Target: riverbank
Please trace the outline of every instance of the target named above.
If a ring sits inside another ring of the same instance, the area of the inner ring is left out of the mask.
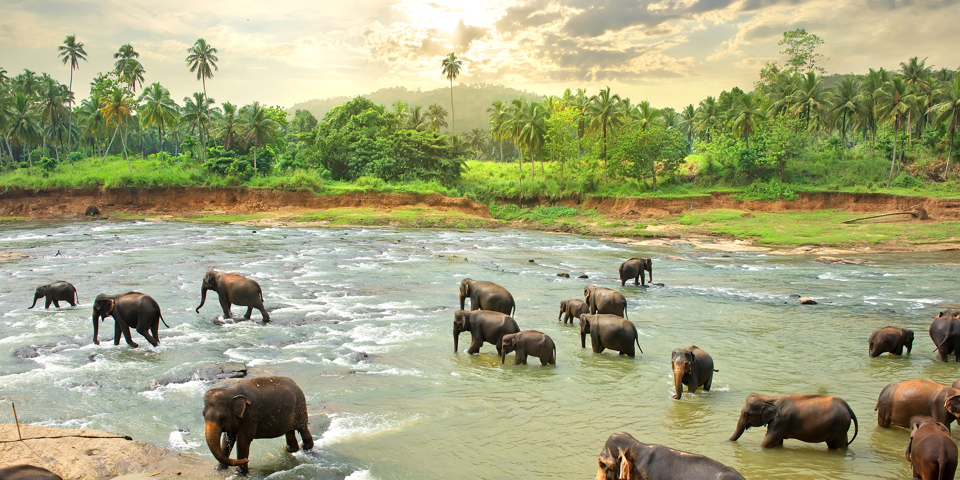
[[[642,243],[663,240],[719,245],[729,249],[798,247],[806,245],[850,251],[911,251],[950,250],[960,248],[960,199],[913,197],[875,193],[808,192],[799,194],[796,200],[757,201],[739,200],[728,193],[676,198],[596,198],[528,199],[522,208],[497,208],[494,216],[488,206],[463,197],[455,198],[435,193],[352,192],[335,195],[319,195],[307,190],[291,191],[248,188],[160,187],[155,188],[59,189],[34,190],[10,189],[0,194],[0,223],[24,220],[145,219],[215,223],[234,223],[255,226],[385,226],[401,228],[517,228],[607,237]],[[861,216],[912,209],[920,205],[930,217],[920,220],[907,215],[892,216],[850,224],[841,223]],[[85,215],[93,205],[100,215]]]

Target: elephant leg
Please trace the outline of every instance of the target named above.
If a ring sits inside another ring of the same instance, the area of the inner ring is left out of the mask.
[[[640,274],[635,279],[635,285],[640,285],[643,279],[642,276],[642,270]]]
[[[712,376],[704,383],[703,387],[704,391],[705,391],[709,392],[711,388],[712,384]]]
[[[151,323],[148,317],[147,319],[147,314],[141,314],[138,320],[137,328],[137,332],[141,334],[152,346],[156,347],[159,343],[158,339],[151,334],[150,330],[152,321]]]
[[[253,439],[252,437],[248,438],[245,436],[238,436],[237,441],[237,459],[249,459],[250,445]],[[249,473],[248,464],[238,466],[237,473],[244,476]]]
[[[522,347],[519,347],[515,352],[515,360],[514,364],[516,365],[527,364],[527,355]]]
[[[244,314],[244,318],[246,319],[250,319],[252,313],[253,307],[248,306],[246,313]]]
[[[466,353],[473,355],[478,353],[482,345],[483,341],[479,336],[472,335],[471,344]],[[498,355],[501,350],[500,346],[498,346]]]
[[[262,316],[262,322],[266,322],[270,321],[270,317],[265,308],[262,302],[258,302],[254,307],[258,309],[260,312]]]
[[[114,343],[115,345],[119,345],[119,344],[121,337],[122,328],[120,324],[119,323],[115,321]]]
[[[56,308],[60,308],[59,301],[57,300],[53,300],[53,303]]]
[[[50,305],[53,303],[52,299],[48,297],[45,301],[45,309],[49,309]]]
[[[123,334],[125,340],[128,345],[135,348],[139,346],[137,343],[132,340],[131,334],[129,326],[124,323],[117,322],[119,327],[120,327]]]
[[[231,307],[232,305],[225,295],[220,296],[220,302],[223,312],[225,318],[231,318],[232,316]]]
[[[221,447],[223,456],[229,458],[236,442],[236,432],[224,432],[223,435]],[[221,464],[223,463],[217,465],[217,470],[222,471],[227,469],[229,465]]]
[[[902,345],[892,352],[893,353],[899,356],[903,354],[903,347]]]
[[[76,307],[77,305],[74,301],[73,297],[71,298],[66,300],[71,306],[72,307]]]
[[[159,317],[158,320],[153,323],[151,327],[151,331],[153,336],[159,344]]]
[[[303,450],[310,450],[314,447],[314,442],[311,434],[307,425],[305,425],[300,429],[298,429],[303,445]]]
[[[768,429],[762,441],[761,446],[763,448],[770,448],[784,445],[783,444],[783,437],[777,433],[774,432]]]
[[[289,453],[294,453],[300,450],[300,447],[296,439],[295,430],[291,430],[286,433],[286,438],[287,446],[286,451]]]

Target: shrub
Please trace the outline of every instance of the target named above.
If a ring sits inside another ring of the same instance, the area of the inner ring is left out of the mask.
[[[899,188],[918,188],[923,186],[923,181],[914,176],[904,172],[900,174],[892,181],[891,186]]]
[[[739,194],[733,195],[733,197],[741,201],[748,200],[776,200],[780,199],[793,200],[797,199],[797,194],[787,186],[782,184],[776,180],[771,180],[769,183],[756,181],[751,184]]]

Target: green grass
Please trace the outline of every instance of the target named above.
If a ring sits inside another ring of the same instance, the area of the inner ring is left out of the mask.
[[[0,222],[17,222],[26,221],[25,217],[16,217],[18,216],[4,217],[0,216]]]
[[[313,222],[322,221],[337,226],[355,225],[370,226],[389,226],[405,228],[455,228],[460,229],[494,227],[499,226],[502,222],[471,216],[457,211],[441,211],[423,207],[411,207],[385,211],[372,208],[338,208],[301,214],[292,220],[296,222]]]
[[[186,221],[201,223],[230,223],[250,221],[268,217],[268,214],[243,214],[237,215],[215,214],[209,215],[200,215],[191,217]]]

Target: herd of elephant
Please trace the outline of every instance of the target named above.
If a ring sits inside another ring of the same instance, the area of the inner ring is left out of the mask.
[[[294,434],[299,433],[305,450],[314,446],[309,430],[305,394],[292,379],[285,377],[257,377],[240,381],[228,387],[211,389],[203,396],[206,443],[222,469],[236,465],[239,474],[246,474],[251,440],[286,436],[288,453],[301,449]],[[923,379],[888,384],[880,394],[876,408],[880,427],[895,425],[910,429],[910,437],[905,456],[913,465],[913,477],[928,480],[954,479],[959,451],[949,433],[950,423],[960,418],[960,379],[950,387]],[[730,441],[736,441],[750,427],[767,427],[761,446],[765,448],[780,446],[787,439],[826,444],[829,449],[846,448],[856,438],[859,429],[856,415],[842,398],[826,395],[785,395],[763,396],[752,392],[747,398]],[[463,279],[459,287],[459,310],[454,312],[454,352],[459,351],[459,333],[471,332],[468,354],[477,354],[484,343],[495,345],[502,364],[509,353],[515,352],[515,365],[526,364],[528,356],[538,357],[542,365],[556,365],[556,344],[547,334],[534,330],[521,330],[515,321],[516,303],[508,290],[494,282]],[[713,459],[659,445],[642,443],[626,433],[611,434],[600,453],[596,478],[610,480],[655,479],[744,479],[737,471]],[[632,358],[640,350],[638,330],[628,318],[626,298],[617,290],[591,285],[584,288],[584,299],[562,300],[558,320],[568,324],[578,318],[582,349],[586,347],[586,335],[590,335],[593,353],[610,349]],[[114,345],[119,345],[121,333],[130,347],[137,347],[130,334],[131,325],[154,346],[159,345],[159,323],[164,320],[156,300],[136,291],[113,295],[98,294],[93,304],[94,343],[98,344],[98,323],[110,315],[115,321]],[[216,291],[225,317],[230,317],[232,304],[248,307],[244,317],[249,319],[254,308],[261,312],[264,323],[269,321],[260,286],[255,281],[236,274],[210,271],[203,277],[199,309],[203,306],[208,289]],[[674,399],[681,400],[683,385],[691,394],[702,388],[709,392],[716,369],[711,355],[693,345],[672,351],[671,364],[675,386]],[[960,311],[940,311],[928,331],[944,362],[952,352],[960,363]],[[890,326],[876,330],[869,338],[869,356],[875,357],[887,352],[897,355],[911,351],[914,335],[911,330]],[[75,286],[63,281],[37,288],[32,307],[43,297],[47,308],[62,301],[76,307],[78,298]],[[631,258],[619,266],[621,287],[631,278],[636,285],[645,285],[644,273],[653,284],[651,259]],[[853,437],[847,440],[851,422],[856,426]],[[236,444],[237,459],[229,458]],[[469,298],[470,310],[464,310]]]

